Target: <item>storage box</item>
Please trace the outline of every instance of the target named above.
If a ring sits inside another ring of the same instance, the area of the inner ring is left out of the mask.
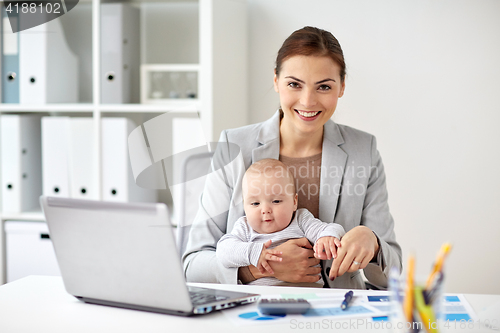
[[[141,67],[141,103],[146,104],[163,104],[175,102],[189,102],[198,101],[198,81],[199,65],[193,64],[143,64]]]
[[[61,276],[57,262],[52,243],[48,233],[48,228],[45,222],[19,221],[5,221],[6,243],[6,256],[7,282],[11,282],[18,279],[31,275],[42,275]]]

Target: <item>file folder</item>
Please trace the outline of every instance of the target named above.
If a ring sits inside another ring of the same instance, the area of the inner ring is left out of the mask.
[[[102,199],[106,201],[139,202],[155,202],[157,199],[157,191],[153,189],[145,189],[140,187],[135,183],[131,168],[128,152],[128,136],[136,126],[129,118],[102,118],[102,125]]]
[[[40,116],[28,115],[2,115],[0,120],[1,126],[0,130],[1,150],[2,209],[5,212],[19,213],[25,211],[33,210],[39,207],[38,199],[42,192],[41,161],[41,150],[40,139],[41,133]]]
[[[93,118],[71,117],[44,117],[42,121],[43,171],[43,195],[90,199],[98,199],[97,174],[95,166],[96,153],[94,142],[94,122]],[[103,118],[101,127],[102,135],[102,200],[117,201],[155,202],[157,198],[157,191],[150,189],[144,189],[136,185],[132,174],[128,150],[128,136],[136,126],[128,118]]]
[[[205,177],[198,177],[190,180],[187,174],[192,170],[186,170],[187,163],[192,156],[186,153],[191,152],[194,156],[199,150],[203,150],[207,145],[200,118],[198,117],[189,118],[185,117],[177,117],[172,119],[172,151],[173,155],[172,162],[173,178],[169,185],[171,191],[174,210],[173,211],[174,215],[173,220],[180,224],[189,221],[193,221],[199,206],[199,193],[202,192],[205,181]],[[205,174],[208,169],[204,164],[203,161],[197,163],[199,167],[204,168],[205,173],[200,171],[200,174]],[[184,207],[184,217],[180,211],[181,207]],[[191,133],[187,137],[185,133]],[[191,169],[196,167],[190,165]],[[180,221],[181,217],[185,221]]]
[[[87,117],[72,117],[70,121],[69,158],[70,195],[72,198],[89,199],[99,199],[97,183],[97,175],[95,165],[96,154],[94,142],[94,119]]]
[[[47,196],[52,196],[69,197],[71,192],[69,177],[69,149],[70,127],[70,117],[42,117],[42,166],[43,194]]]
[[[2,55],[1,63],[2,87],[2,103],[19,103],[19,45],[18,34],[13,32],[12,25],[18,26],[18,16],[14,11],[8,16],[3,6],[0,6],[2,13],[2,39],[1,43]]]
[[[20,104],[74,103],[78,102],[78,60],[75,54],[69,49],[60,20],[59,17],[44,24],[19,32],[19,96]]]
[[[118,3],[105,3],[101,5],[101,103],[139,103],[140,65],[140,46],[139,42],[140,34],[140,10],[128,4]]]

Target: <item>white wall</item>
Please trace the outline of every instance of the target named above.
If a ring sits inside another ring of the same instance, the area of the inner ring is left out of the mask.
[[[500,259],[500,129],[500,100],[497,96],[500,89],[500,2],[481,0],[472,1],[450,0],[442,1],[360,0],[354,1],[308,0],[249,0],[249,23],[250,123],[266,120],[279,106],[278,98],[272,87],[272,72],[277,51],[286,37],[293,31],[306,25],[312,25],[329,30],[338,38],[344,50],[347,66],[346,93],[340,101],[334,120],[376,134],[387,173],[391,210],[396,222],[397,237],[403,249],[405,261],[410,250],[417,254],[417,274],[426,275],[441,244],[448,240],[455,244],[447,265],[447,291],[470,293],[500,293]]]

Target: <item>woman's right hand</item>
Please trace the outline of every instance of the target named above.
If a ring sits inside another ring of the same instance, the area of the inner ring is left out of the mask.
[[[281,258],[283,260],[279,262],[269,262],[274,272],[273,276],[282,281],[295,283],[304,282],[317,282],[321,276],[321,267],[313,267],[320,263],[319,259],[314,258],[314,253],[312,246],[306,238],[289,240],[273,249],[282,252]],[[253,266],[249,266],[253,275],[257,278],[262,277],[254,273]],[[263,276],[269,276],[271,275],[265,274]]]

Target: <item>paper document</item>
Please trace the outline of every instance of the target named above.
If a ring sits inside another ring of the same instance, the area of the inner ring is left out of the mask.
[[[269,324],[270,320],[274,323],[290,323],[291,325],[298,320],[308,320],[325,319],[329,320],[352,319],[364,318],[371,320],[372,317],[378,317],[387,315],[387,313],[381,311],[371,305],[363,294],[359,295],[355,295],[351,304],[346,310],[341,310],[340,306],[344,298],[344,294],[336,293],[310,293],[306,294],[286,294],[266,295],[261,297],[266,299],[277,298],[303,298],[309,301],[311,305],[311,309],[304,314],[284,315],[277,316],[260,314],[256,304],[254,304],[239,308],[224,310],[224,313],[232,323],[239,326],[246,325],[258,325],[264,323]]]
[[[256,303],[254,304],[222,311],[233,324],[239,326],[250,325],[269,324],[270,322],[284,324],[290,323],[291,327],[295,324],[301,323],[305,325],[309,321],[314,321],[321,320],[321,323],[333,323],[337,320],[343,320],[356,319],[356,323],[360,328],[369,326],[376,322],[384,322],[389,321],[389,317],[391,310],[388,292],[375,292],[367,290],[355,290],[355,292],[352,304],[344,311],[339,308],[344,298],[344,293],[317,293],[264,295],[263,298],[303,298],[309,301],[311,308],[306,314],[272,316],[259,313]],[[474,311],[466,299],[463,294],[447,294],[444,298],[445,323],[465,321],[477,321],[478,319]]]

